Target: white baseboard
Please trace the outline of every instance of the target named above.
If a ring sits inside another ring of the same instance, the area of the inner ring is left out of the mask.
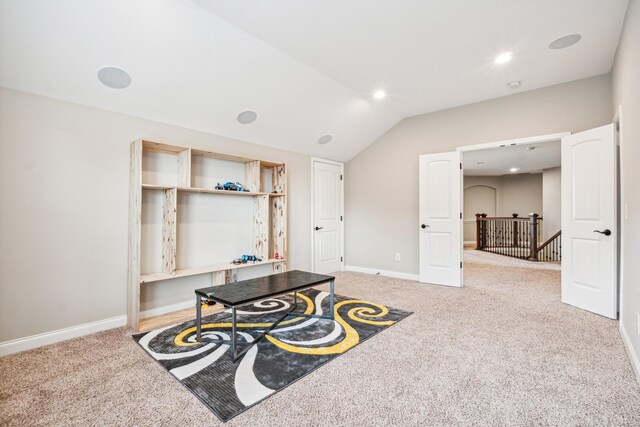
[[[143,319],[183,310],[189,308],[193,308],[195,303],[195,299],[188,299],[190,300],[177,303],[154,308],[146,310],[140,312],[140,318]]]
[[[385,270],[381,270],[370,268],[347,265],[344,268],[345,271],[350,271],[376,275],[380,275],[388,277],[398,278],[402,279],[415,281],[419,281],[419,275],[415,274]]]
[[[0,356],[3,356],[59,342],[93,333],[127,325],[127,316],[123,315],[102,320],[39,334],[0,343]]]
[[[632,345],[631,341],[624,326],[622,321],[619,321],[619,328],[622,339],[627,351],[630,361],[635,373],[637,381],[640,383],[640,360]]]

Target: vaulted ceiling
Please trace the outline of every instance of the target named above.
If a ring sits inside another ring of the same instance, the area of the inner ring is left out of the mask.
[[[516,93],[505,84],[517,80],[522,82],[519,92],[610,72],[628,0],[547,0],[525,1],[503,0],[405,0],[383,1],[359,0],[109,0],[0,0],[0,86],[29,92],[279,148],[337,160],[349,160],[403,118],[410,116]],[[131,76],[132,84],[126,89],[109,89],[99,82],[95,73],[107,64],[124,68]],[[552,40],[571,33],[581,33],[582,41],[566,49],[552,50],[547,47]],[[247,126],[235,119],[244,110],[254,110],[259,118]],[[512,51],[513,61],[499,65],[493,62],[497,53]],[[319,145],[317,140],[328,133],[334,137],[329,144]],[[388,96],[378,101],[371,95],[382,88]]]

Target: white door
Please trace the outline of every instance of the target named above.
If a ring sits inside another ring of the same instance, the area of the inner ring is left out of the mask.
[[[562,282],[561,297],[563,302],[613,319],[617,318],[617,224],[616,217],[617,205],[615,125],[611,124],[605,126],[568,136],[562,138]]]
[[[420,281],[427,283],[454,286],[462,286],[462,251],[461,230],[462,226],[461,211],[461,165],[459,152],[444,153],[420,156],[419,175],[419,195],[420,271]]]
[[[342,228],[343,220],[343,164],[313,159],[313,225],[313,271],[321,274],[341,271],[343,262],[343,232]]]

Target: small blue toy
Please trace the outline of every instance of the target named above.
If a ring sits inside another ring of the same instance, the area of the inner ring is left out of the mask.
[[[237,182],[233,183],[234,182],[226,182],[222,187],[222,189],[230,191],[243,191],[247,192],[248,191],[241,183]],[[216,189],[218,189],[217,186]]]

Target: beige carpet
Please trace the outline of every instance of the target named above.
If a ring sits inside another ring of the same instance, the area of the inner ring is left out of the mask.
[[[503,258],[507,268],[491,254],[467,252],[465,289],[455,289],[356,273],[339,273],[335,292],[414,311],[413,315],[369,340],[227,423],[231,426],[439,425],[507,425],[640,426],[640,391],[618,333],[616,322],[561,304],[559,297],[559,271]],[[221,424],[212,413],[136,345],[130,337],[131,331],[122,328],[0,359],[0,425],[22,426],[29,425],[208,426]]]

